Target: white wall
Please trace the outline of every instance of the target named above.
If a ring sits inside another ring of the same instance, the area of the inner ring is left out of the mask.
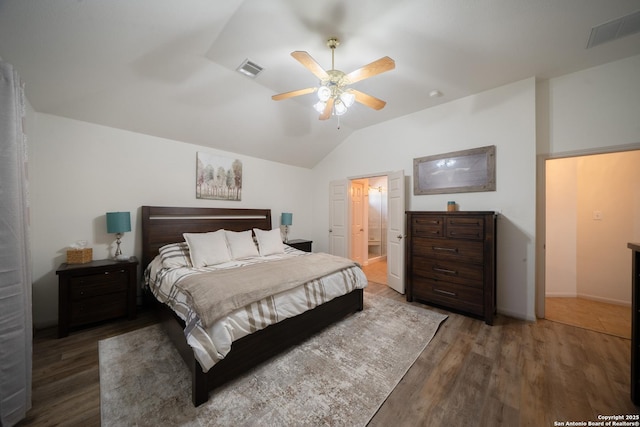
[[[578,154],[619,151],[640,148],[640,55],[639,55],[538,83],[538,120],[538,152],[541,164],[545,163],[543,159]],[[627,201],[635,215],[635,220],[627,219],[628,224],[631,228],[627,237],[628,241],[639,240],[637,212],[640,212],[640,186],[636,183],[632,183],[631,195]],[[623,271],[631,272],[631,259],[628,250],[615,251],[616,263]],[[539,191],[544,201],[545,177],[546,171],[541,167],[541,173],[538,181]],[[557,256],[568,256],[565,262],[573,262],[577,257],[577,249],[568,252],[558,251]],[[538,238],[538,257],[544,257],[544,244],[550,250],[549,243],[542,238]],[[541,281],[538,303],[544,305],[544,285]],[[540,216],[544,215],[545,206],[540,202],[538,211]],[[540,228],[540,237],[545,236],[544,223]],[[617,193],[618,189],[609,187],[608,193]],[[594,260],[595,268],[605,260]],[[573,243],[578,246],[578,233]],[[586,212],[586,216],[591,216],[593,212]],[[581,269],[577,265],[576,274]]]
[[[604,148],[621,146],[640,143],[640,55],[548,80],[549,101],[547,112],[548,116],[549,136],[548,150],[541,152],[550,154],[592,150],[600,151]]]
[[[54,272],[66,258],[66,249],[69,244],[81,239],[89,240],[94,259],[105,259],[114,253],[114,236],[106,233],[105,215],[106,211],[131,211],[132,231],[123,235],[122,252],[141,256],[140,205],[267,208],[272,210],[274,228],[279,225],[279,214],[284,211],[293,213],[293,225],[290,232],[290,238],[306,237],[312,234],[311,194],[308,190],[311,177],[310,170],[233,154],[203,147],[44,114],[36,114],[28,131],[33,271],[33,301],[34,325],[38,328],[57,323],[57,277]],[[236,158],[243,161],[243,185],[242,202],[233,202],[195,199],[195,175],[196,155],[198,151]]]
[[[502,213],[498,222],[498,268],[497,303],[499,312],[521,318],[535,320],[534,309],[535,286],[534,279],[535,213],[535,80],[531,78],[459,100],[428,109],[356,132],[314,168],[314,223],[319,224],[313,237],[319,250],[328,250],[328,184],[333,180],[403,169],[407,177],[412,177],[413,158],[490,145],[495,145],[497,153],[497,191],[441,195],[413,196],[411,181],[407,181],[408,201],[407,209],[445,211],[447,200],[455,200],[461,210],[493,210]]]
[[[583,156],[578,159],[578,189],[577,222],[578,227],[577,240],[577,270],[578,294],[582,297],[631,306],[631,252],[627,247],[628,241],[638,241],[640,235],[633,235],[633,231],[640,223],[640,211],[636,211],[632,200],[639,194],[640,180],[640,150],[626,153],[611,153],[595,156]],[[596,210],[602,214],[600,220],[594,220],[593,214]]]
[[[578,194],[577,163],[576,158],[572,158],[551,160],[546,163],[546,186],[548,190],[546,194],[546,255],[547,259],[545,280],[546,286],[545,295],[551,297],[577,297],[577,219],[576,215]]]

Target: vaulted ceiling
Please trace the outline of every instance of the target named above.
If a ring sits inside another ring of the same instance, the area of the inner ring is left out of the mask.
[[[354,131],[436,105],[533,76],[545,79],[640,54],[640,32],[586,49],[592,27],[640,11],[640,0],[320,0],[0,0],[0,57],[15,66],[25,83],[27,97],[36,111],[304,167],[312,167]],[[388,102],[379,112],[356,103],[343,117],[320,121],[312,107],[317,95],[311,94],[282,101],[272,101],[273,94],[318,85],[317,78],[289,55],[294,50],[305,50],[326,69],[331,69],[331,52],[325,42],[332,36],[342,41],[335,53],[335,68],[349,72],[386,55],[396,60],[396,69],[354,84],[355,88]],[[235,71],[246,58],[265,69],[253,80]],[[437,90],[442,96],[429,96]]]

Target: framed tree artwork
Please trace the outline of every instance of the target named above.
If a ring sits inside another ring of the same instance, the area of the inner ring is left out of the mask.
[[[196,177],[196,199],[203,199],[240,201],[242,194],[242,162],[238,159],[228,158],[209,154],[201,152],[197,152]]]

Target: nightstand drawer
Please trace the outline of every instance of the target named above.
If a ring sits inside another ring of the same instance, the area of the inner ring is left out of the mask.
[[[128,284],[127,277],[128,273],[124,270],[119,270],[106,273],[70,278],[71,292],[71,298],[75,300],[119,292],[126,291]]]
[[[72,305],[70,316],[70,322],[71,326],[94,322],[98,320],[125,316],[127,313],[127,306],[126,289],[124,292],[116,293],[105,296],[86,298]]]
[[[74,300],[78,300],[96,296],[100,296],[115,293],[119,293],[127,290],[127,282],[121,282],[107,283],[100,283],[84,284],[80,286],[76,286],[72,285],[71,290],[71,298]]]

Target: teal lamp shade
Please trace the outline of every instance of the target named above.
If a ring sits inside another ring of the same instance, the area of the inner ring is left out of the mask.
[[[114,259],[121,261],[129,260],[129,257],[122,254],[120,246],[123,233],[131,231],[130,212],[106,212],[107,232],[111,234],[116,234],[116,240],[117,248],[115,254]]]
[[[107,232],[111,234],[116,233],[123,233],[131,231],[130,212],[106,212]]]
[[[281,216],[281,225],[289,226],[292,225],[292,213],[282,213]]]

